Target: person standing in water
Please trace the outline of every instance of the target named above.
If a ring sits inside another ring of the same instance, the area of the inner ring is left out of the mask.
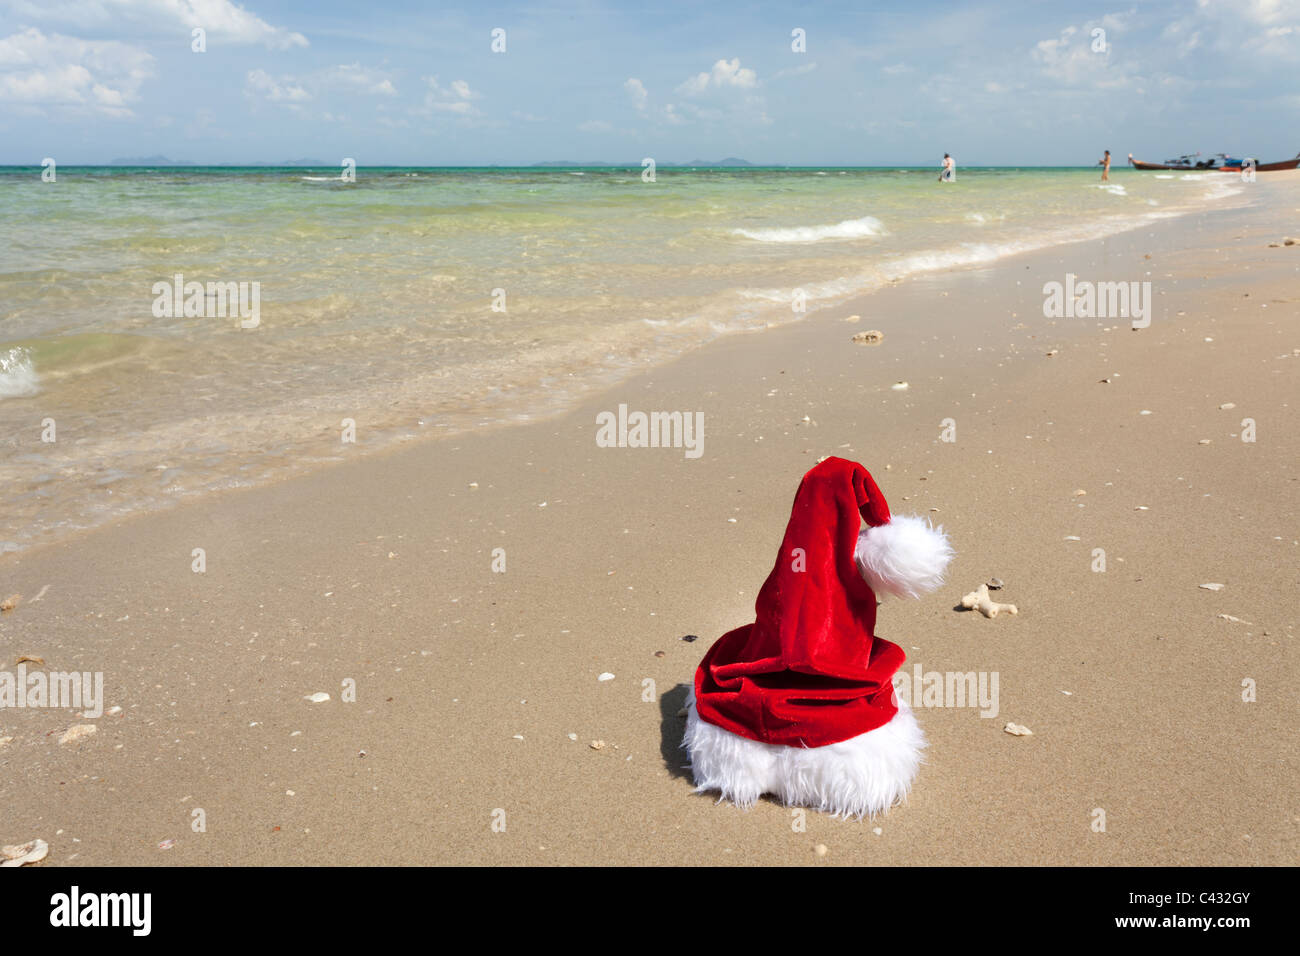
[[[1111,155],[1109,150],[1104,150],[1104,157],[1099,161],[1099,165],[1103,166],[1101,181],[1104,182],[1109,182],[1109,171],[1111,163]]]
[[[945,153],[942,164],[942,170],[939,177],[939,181],[944,182],[951,182],[955,181],[955,160],[947,153]]]

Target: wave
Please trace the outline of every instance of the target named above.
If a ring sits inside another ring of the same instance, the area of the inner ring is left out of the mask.
[[[735,229],[732,233],[760,242],[804,243],[819,241],[876,237],[886,234],[883,224],[873,217],[868,216],[852,220],[846,220],[836,224],[800,227],[781,227],[752,229]]]
[[[308,176],[301,176],[300,179],[306,182],[336,182],[343,181],[341,175],[336,177]]]
[[[39,377],[35,370],[29,349],[18,347],[0,352],[0,399],[18,397],[27,397],[37,394],[39,390]]]
[[[902,281],[915,275],[990,264],[1005,258],[1062,244],[1094,239],[1134,230],[1161,220],[1178,217],[1180,213],[1171,211],[1149,212],[1123,220],[1111,220],[1078,228],[1066,228],[1036,237],[992,243],[965,243],[953,249],[921,251],[879,263],[872,271],[801,286],[809,305],[825,306],[876,290],[890,283]],[[791,290],[779,288],[747,288],[739,291],[742,299],[767,303],[787,303],[791,301]]]

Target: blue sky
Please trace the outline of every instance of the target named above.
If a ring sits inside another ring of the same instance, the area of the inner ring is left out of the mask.
[[[47,155],[66,165],[156,154],[208,163],[354,157],[360,165],[527,164],[543,160],[683,161],[738,156],[755,162],[806,165],[934,164],[948,150],[963,164],[1092,164],[1105,148],[1152,160],[1195,149],[1277,160],[1300,152],[1300,0],[1173,0],[1108,6],[1070,2],[930,3],[756,3],[711,10],[701,3],[530,2],[521,4],[250,0],[243,6],[224,0],[0,0],[0,164],[38,163]],[[192,52],[192,28],[206,30],[206,53]],[[505,30],[505,52],[492,52],[492,30]],[[806,34],[806,52],[791,50],[796,28]]]

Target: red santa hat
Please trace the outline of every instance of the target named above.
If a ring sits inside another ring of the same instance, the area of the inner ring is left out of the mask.
[[[755,622],[726,633],[710,648],[696,672],[684,739],[698,790],[715,790],[744,807],[766,792],[786,802],[859,817],[886,809],[907,794],[925,741],[911,712],[895,702],[891,679],[906,657],[899,646],[874,636],[877,593],[914,596],[939,584],[953,552],[941,530],[916,517],[893,517],[876,483],[862,465],[832,456],[809,471],[801,483],[776,563],[757,597]]]

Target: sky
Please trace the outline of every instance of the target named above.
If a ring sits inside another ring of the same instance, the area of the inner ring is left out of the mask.
[[[227,0],[0,0],[0,164],[83,164],[154,155],[211,164],[354,158],[358,165],[526,165],[541,161],[684,162],[732,157],[776,165],[936,165],[946,150],[964,165],[1092,165],[1105,149],[1154,161],[1197,149],[1274,161],[1300,152],[1300,0],[1164,0],[1108,5],[1076,2],[750,2],[715,10],[700,2],[618,2],[436,3],[401,0],[251,0],[242,6]]]

